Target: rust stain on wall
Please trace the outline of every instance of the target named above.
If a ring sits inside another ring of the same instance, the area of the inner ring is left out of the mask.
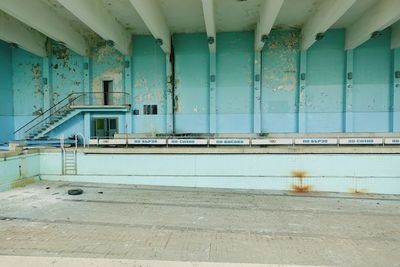
[[[295,179],[294,183],[291,185],[291,189],[296,192],[303,193],[309,192],[312,190],[312,186],[306,183],[305,180],[307,173],[306,171],[298,170],[296,171],[294,171],[291,173],[292,175]]]
[[[368,190],[364,188],[365,189],[357,188],[350,188],[350,193],[357,194],[368,194]]]

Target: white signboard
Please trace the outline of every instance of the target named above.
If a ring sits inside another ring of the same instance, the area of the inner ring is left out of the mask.
[[[208,140],[206,139],[169,139],[168,142],[169,145],[206,145],[208,144]]]
[[[99,145],[126,145],[126,140],[124,139],[99,139]]]
[[[385,138],[385,144],[396,145],[400,145],[400,138]]]
[[[339,140],[339,144],[344,145],[374,145],[383,144],[383,139],[381,138],[344,138]]]
[[[248,145],[250,144],[250,140],[248,139],[210,139],[209,142],[210,145]]]
[[[131,145],[165,145],[166,143],[166,139],[128,139],[128,144]]]
[[[337,139],[333,138],[302,138],[300,139],[295,139],[295,144],[300,145],[334,145],[338,144],[338,143]]]
[[[90,139],[89,141],[89,145],[98,145],[98,139]]]
[[[293,144],[293,140],[288,138],[279,138],[275,139],[271,138],[267,138],[263,139],[252,139],[251,143],[253,144],[251,145],[291,145]]]

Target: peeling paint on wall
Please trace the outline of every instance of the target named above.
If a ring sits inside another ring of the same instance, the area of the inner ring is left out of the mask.
[[[275,63],[273,68],[264,65],[263,72],[263,83],[270,88],[273,92],[282,91],[292,92],[298,87],[298,63],[297,56],[299,49],[299,40],[300,36],[298,31],[294,32],[280,31],[275,31],[270,34],[270,37],[266,44],[267,49],[264,54],[269,60],[273,60]]]

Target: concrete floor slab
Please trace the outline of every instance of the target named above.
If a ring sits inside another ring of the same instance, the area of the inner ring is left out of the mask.
[[[242,266],[238,265],[209,265],[215,263],[267,264],[311,266],[400,266],[400,196],[337,194],[330,193],[302,194],[283,192],[155,187],[41,181],[26,187],[0,193],[0,255],[0,267],[20,259],[21,264],[31,258],[41,266],[53,261],[63,267],[70,257],[79,266],[84,266],[94,258],[93,266],[103,265],[101,261],[108,266],[143,266],[189,266]],[[67,195],[67,189],[81,187],[85,192],[78,196]],[[23,256],[22,258],[3,256]]]

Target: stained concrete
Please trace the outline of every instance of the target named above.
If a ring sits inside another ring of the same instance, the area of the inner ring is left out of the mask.
[[[68,261],[68,257],[74,258],[77,266],[89,265],[98,266],[102,262],[111,264],[117,262],[109,259],[120,259],[123,264],[111,266],[134,266],[135,260],[141,266],[161,266],[160,261],[177,261],[178,266],[189,266],[186,262],[193,262],[193,266],[212,266],[205,263],[238,263],[325,266],[400,266],[400,196],[336,194],[298,194],[286,192],[200,189],[91,184],[42,181],[25,187],[0,193],[0,255],[0,266],[15,266],[15,261],[36,263],[40,266],[50,266],[49,262],[61,264]],[[84,189],[84,194],[77,196],[68,196],[66,190],[77,187]],[[24,256],[40,256],[31,259]],[[163,266],[174,266],[167,262]],[[4,255],[22,257],[4,257]]]

